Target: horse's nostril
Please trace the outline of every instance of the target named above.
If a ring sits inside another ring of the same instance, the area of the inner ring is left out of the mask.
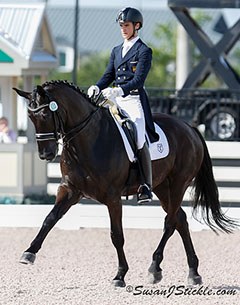
[[[39,156],[41,160],[45,160],[50,161],[54,159],[55,155],[54,153],[50,152],[42,152],[44,153],[39,153]]]

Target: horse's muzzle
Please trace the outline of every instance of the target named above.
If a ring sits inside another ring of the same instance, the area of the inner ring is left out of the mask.
[[[46,151],[44,152],[39,152],[39,156],[41,160],[45,160],[50,161],[54,160],[56,156],[56,153],[50,152],[46,152]]]
[[[39,158],[42,160],[51,161],[55,159],[57,155],[58,151],[58,146],[57,146],[55,141],[44,141],[42,142],[38,142],[38,148]]]

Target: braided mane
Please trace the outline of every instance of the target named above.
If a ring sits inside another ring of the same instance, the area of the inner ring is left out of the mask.
[[[52,81],[47,81],[43,84],[42,85],[43,88],[50,85],[66,85],[72,89],[76,91],[82,95],[89,100],[89,98],[87,94],[76,85],[73,83],[71,83],[66,80],[50,80]]]

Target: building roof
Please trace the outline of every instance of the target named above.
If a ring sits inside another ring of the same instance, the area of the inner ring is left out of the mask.
[[[119,28],[115,21],[117,10],[113,8],[94,8],[82,7],[79,12],[78,33],[78,47],[80,52],[83,53],[107,51],[111,50],[113,46],[120,44],[122,40]],[[57,7],[49,6],[47,9],[47,14],[52,31],[57,43],[63,43],[69,46],[73,46],[74,28],[74,7]],[[146,9],[142,10],[144,18],[144,25],[139,34],[140,36],[145,42],[153,44],[158,44],[158,41],[154,34],[157,24],[161,24],[172,23],[173,25],[177,25],[177,20],[172,11],[168,8],[161,8],[157,9]],[[211,20],[205,23],[205,29],[211,37],[215,40],[219,38],[219,34],[213,31],[214,26],[213,25],[220,16],[220,10],[207,10],[207,14],[211,16]]]
[[[12,73],[10,75],[21,74],[22,69],[35,68],[38,66],[41,68],[49,68],[49,65],[56,66],[57,61],[56,52],[53,40],[45,13],[45,4],[41,3],[31,4],[1,3],[0,10],[0,49],[2,56],[0,56],[0,62],[1,66],[10,62],[9,57],[15,65],[8,65],[8,69],[4,69],[6,73]],[[2,68],[1,70],[1,76],[4,73]]]

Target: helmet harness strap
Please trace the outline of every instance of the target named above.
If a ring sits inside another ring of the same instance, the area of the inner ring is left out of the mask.
[[[138,32],[139,29],[136,29],[135,27],[138,22],[132,22],[133,26],[133,33],[128,40],[131,40],[134,36],[135,38],[135,33]]]

